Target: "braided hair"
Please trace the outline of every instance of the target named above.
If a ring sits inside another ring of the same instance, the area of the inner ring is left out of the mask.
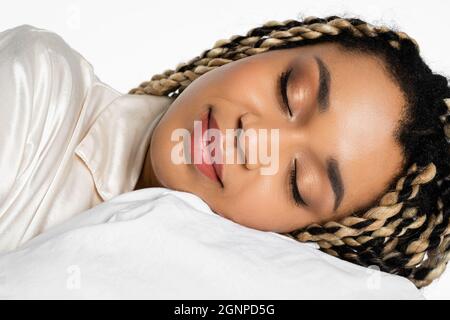
[[[450,257],[450,91],[446,77],[432,72],[420,56],[418,44],[404,32],[393,30],[384,26],[375,26],[356,18],[351,19],[334,16],[323,18],[309,17],[302,20],[270,21],[261,26],[250,30],[245,36],[235,35],[228,39],[217,41],[211,49],[185,63],[180,63],[176,68],[153,76],[150,81],[143,82],[136,88],[130,89],[129,94],[164,95],[175,98],[192,82],[206,72],[236,60],[271,50],[277,50],[315,44],[323,42],[334,42],[345,50],[375,55],[383,59],[385,68],[401,89],[407,102],[407,110],[396,133],[397,138],[403,147],[404,163],[402,171],[394,178],[386,192],[365,208],[337,221],[315,224],[284,234],[301,242],[316,242],[324,252],[362,266],[377,266],[380,270],[408,278],[419,288],[428,285],[442,274]]]

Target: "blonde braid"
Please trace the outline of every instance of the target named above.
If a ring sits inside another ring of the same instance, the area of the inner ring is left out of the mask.
[[[136,88],[130,89],[129,94],[169,95],[177,90],[177,95],[183,91],[189,84],[203,74],[227,63],[270,50],[306,40],[314,40],[324,36],[335,36],[345,31],[356,37],[375,37],[388,34],[394,38],[387,41],[394,48],[400,48],[400,40],[409,39],[418,47],[415,41],[403,32],[393,32],[384,26],[377,27],[356,19],[350,20],[340,18],[325,20],[314,17],[308,17],[302,22],[294,20],[287,20],[283,22],[273,21],[268,21],[261,27],[250,30],[246,37],[235,35],[230,38],[216,41],[212,49],[206,50],[200,55],[185,63],[181,63],[173,70],[167,70],[160,74],[154,75],[150,81],[143,82]],[[324,22],[314,22],[318,20]]]
[[[395,188],[381,197],[376,206],[364,212],[357,212],[338,221],[327,222],[322,225],[316,224],[285,234],[290,237],[303,242],[310,241],[317,242],[322,250],[330,254],[364,266],[379,265],[382,270],[407,277],[419,287],[425,286],[442,274],[450,257],[449,250],[450,239],[449,206],[443,206],[443,198],[438,199],[437,212],[422,212],[414,205],[421,194],[422,188],[426,188],[432,181],[440,184],[448,182],[448,176],[436,182],[437,172],[436,164],[430,163],[424,167],[414,164],[407,169],[406,175],[396,181]],[[384,26],[374,26],[359,19],[344,19],[333,15],[324,19],[309,17],[302,21],[288,20],[282,22],[270,21],[247,32],[246,36],[235,35],[228,39],[220,40],[215,43],[212,49],[206,50],[200,55],[185,63],[181,63],[173,70],[167,70],[152,77],[150,81],[143,82],[136,88],[130,89],[129,94],[145,94],[176,97],[196,79],[205,73],[228,63],[250,56],[272,50],[296,47],[335,37],[342,34],[349,35],[356,38],[376,38],[386,42],[391,47],[400,52],[403,43],[413,44],[414,48],[419,51],[417,43],[404,32],[394,31]],[[444,133],[450,142],[450,99],[443,99],[448,111],[441,116]]]
[[[449,246],[450,242],[450,228],[448,208],[445,215],[441,197],[438,201],[438,213],[419,213],[417,208],[406,206],[419,194],[421,186],[425,185],[434,179],[436,175],[436,167],[432,162],[424,168],[420,168],[414,163],[408,170],[407,175],[398,180],[394,191],[386,193],[381,199],[378,206],[372,208],[361,215],[357,214],[344,218],[338,222],[328,222],[322,225],[311,225],[304,229],[286,234],[288,236],[303,242],[310,241],[317,242],[322,250],[334,256],[340,257],[364,266],[375,264],[392,273],[397,273],[407,277],[414,282],[417,287],[422,287],[428,285],[442,274],[450,258]],[[409,242],[400,248],[399,239],[409,231],[414,231],[422,227],[423,229],[416,240]],[[448,123],[449,111],[447,111],[447,120],[444,124],[447,139],[449,139]],[[382,244],[383,252],[374,252],[370,249]],[[450,110],[450,99],[445,99],[446,106]],[[395,266],[401,264],[401,269]],[[398,259],[403,260],[399,264]]]

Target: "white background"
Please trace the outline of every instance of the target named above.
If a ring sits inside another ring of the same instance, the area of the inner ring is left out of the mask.
[[[154,74],[175,68],[178,63],[187,61],[213,46],[216,40],[226,39],[235,34],[244,34],[250,29],[261,25],[268,20],[283,20],[311,16],[340,15],[357,16],[373,24],[380,22],[400,28],[418,41],[425,59],[434,70],[450,75],[450,44],[449,40],[450,20],[447,18],[450,6],[447,0],[407,1],[388,1],[384,0],[368,1],[343,0],[339,1],[323,0],[308,1],[298,0],[254,1],[230,0],[220,3],[205,0],[175,1],[128,0],[114,1],[70,0],[66,1],[48,0],[33,1],[17,0],[2,0],[2,10],[0,10],[0,31],[24,23],[51,30],[59,34],[91,63],[100,79],[121,92],[125,93]]]
[[[422,55],[434,71],[450,76],[450,43],[449,39],[450,23],[448,16],[450,2],[446,0],[408,1],[395,1],[390,0],[362,1],[349,0],[343,1],[321,0],[310,1],[296,0],[256,1],[228,0],[223,2],[201,1],[156,1],[144,0],[103,1],[73,0],[66,1],[46,0],[35,1],[15,0],[3,0],[0,12],[0,31],[22,24],[29,24],[56,32],[91,63],[100,79],[121,92],[125,93],[153,75],[175,67],[179,62],[185,62],[209,48],[219,39],[227,39],[235,34],[244,34],[250,29],[261,25],[268,20],[300,19],[312,15],[317,16],[336,15],[358,17],[373,24],[384,24],[404,31],[417,40],[421,48]],[[427,297],[436,298],[450,298],[450,270],[446,275],[426,290]]]

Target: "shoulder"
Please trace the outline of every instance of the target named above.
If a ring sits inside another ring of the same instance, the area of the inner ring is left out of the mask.
[[[16,159],[24,149],[26,144],[30,144],[33,148],[27,155],[31,156],[35,150],[34,146],[49,144],[56,141],[52,135],[42,133],[57,133],[59,137],[67,136],[71,134],[77,122],[90,89],[98,80],[93,71],[91,65],[60,36],[54,32],[28,25],[22,25],[17,27],[0,32],[0,91],[2,98],[0,102],[0,135],[9,143],[0,143],[0,153],[6,159],[10,158],[10,163],[17,160],[17,165],[23,164],[25,160]],[[2,168],[0,162],[0,173]]]
[[[55,76],[64,76],[67,80],[67,76],[71,76],[74,81],[81,80],[89,83],[99,79],[95,76],[93,66],[78,52],[74,49],[58,34],[52,31],[27,24],[25,24],[0,32],[0,64],[3,74],[7,74],[9,70],[20,68],[25,74],[41,73],[46,71],[46,69],[51,68],[53,72],[58,71]]]
[[[42,186],[49,186],[67,151],[76,131],[77,125],[83,126],[85,113],[83,109],[90,90],[98,81],[90,64],[60,36],[54,32],[28,25],[22,25],[17,27],[0,32],[0,156],[0,176],[2,180],[0,187],[0,214],[8,208],[1,205],[32,197],[42,195]],[[39,192],[35,195],[21,192],[25,184],[31,189],[34,185]],[[0,235],[2,232],[2,222],[0,218]]]
[[[29,49],[38,47],[42,49],[58,50],[63,51],[74,51],[61,36],[54,32],[46,29],[40,28],[28,24],[24,24],[19,26],[5,30],[0,33],[0,48],[1,52],[8,51],[14,51],[17,55]]]
[[[53,32],[30,25],[24,24],[4,31],[0,33],[0,55],[14,55],[14,57],[18,58],[33,51],[35,52],[39,50],[43,51],[54,50],[62,51],[67,50],[67,44],[60,36]]]

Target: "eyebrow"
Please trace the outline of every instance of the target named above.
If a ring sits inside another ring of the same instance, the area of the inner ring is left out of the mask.
[[[315,59],[317,63],[319,71],[319,87],[317,96],[317,100],[320,113],[325,111],[329,109],[329,104],[330,86],[331,78],[329,70],[327,66],[320,57],[316,56],[315,55]]]
[[[317,100],[319,108],[319,112],[326,112],[329,108],[330,86],[331,78],[329,69],[321,58],[317,56],[315,56],[319,71],[319,87],[317,96]],[[340,204],[342,200],[344,193],[344,188],[338,162],[335,158],[330,157],[327,161],[327,174],[331,184],[335,197],[335,199],[333,211],[336,211]]]
[[[341,175],[338,164],[337,160],[331,157],[327,160],[327,174],[329,179],[331,183],[332,189],[335,195],[334,211],[337,209],[341,202],[344,194],[344,187],[342,181]]]

